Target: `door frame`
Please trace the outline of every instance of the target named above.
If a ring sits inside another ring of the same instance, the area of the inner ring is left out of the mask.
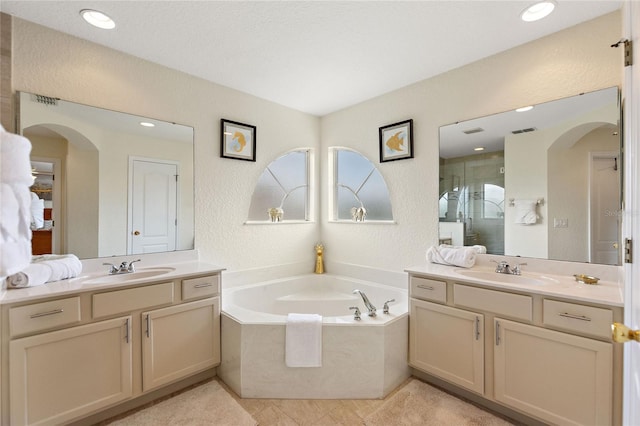
[[[588,241],[588,262],[594,262],[594,221],[599,218],[595,212],[592,204],[593,200],[593,187],[594,179],[593,172],[594,160],[599,159],[617,159],[618,169],[617,168],[618,178],[617,193],[621,194],[621,189],[620,173],[622,168],[620,162],[620,152],[612,151],[594,151],[589,153],[588,184],[588,227],[587,231]],[[609,213],[616,216],[618,223],[617,230],[618,239],[619,239],[621,231],[620,223],[621,205],[618,205],[616,209]],[[618,254],[618,265],[620,264],[621,258],[620,254],[621,250],[619,246],[617,250]],[[621,244],[619,240],[617,244]],[[599,213],[603,214],[607,213]]]

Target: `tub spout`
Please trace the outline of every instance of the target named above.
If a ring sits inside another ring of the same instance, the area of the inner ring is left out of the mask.
[[[368,316],[375,317],[376,315],[376,308],[369,300],[365,293],[357,289],[353,291],[353,294],[359,294],[363,300],[364,304],[368,311]]]
[[[315,247],[316,253],[316,258],[315,271],[313,271],[317,274],[324,274],[323,253],[324,248],[321,243],[317,243]]]

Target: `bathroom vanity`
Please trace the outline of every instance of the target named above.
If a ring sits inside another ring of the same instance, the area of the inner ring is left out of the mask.
[[[215,375],[215,368],[220,362],[220,268],[195,261],[190,261],[162,267],[140,268],[134,274],[108,275],[105,271],[87,274],[77,278],[25,289],[4,291],[1,298],[2,424],[58,424],[76,421],[109,408],[149,397],[157,397],[158,390],[180,382],[182,387],[190,384],[185,378],[193,377],[195,382]]]
[[[451,385],[451,389],[492,408],[502,406],[536,420],[554,424],[592,424],[605,425],[621,423],[622,348],[611,342],[611,323],[623,320],[623,306],[620,288],[616,282],[601,282],[597,285],[588,285],[576,282],[571,274],[525,273],[521,276],[498,274],[488,265],[467,269],[431,264],[408,269],[410,293],[410,335],[409,362],[420,377],[440,379]]]

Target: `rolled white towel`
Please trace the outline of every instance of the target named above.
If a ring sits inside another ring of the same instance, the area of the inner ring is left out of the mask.
[[[458,249],[465,248],[470,248],[476,251],[476,253],[481,254],[486,254],[487,252],[486,247],[482,245],[464,246],[456,246],[444,244],[442,244],[438,247],[443,248],[454,248]]]
[[[433,263],[470,268],[475,264],[477,253],[473,248],[450,248],[444,247],[440,248],[433,246],[427,250],[426,258],[429,262]]]
[[[33,257],[33,262],[21,271],[8,277],[7,278],[7,288],[20,288],[37,286],[50,282],[73,278],[79,275],[82,270],[82,263],[75,255],[70,254],[66,255],[42,255]]]

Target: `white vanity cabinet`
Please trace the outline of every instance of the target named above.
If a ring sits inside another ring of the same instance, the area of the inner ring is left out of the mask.
[[[410,308],[410,341],[409,355],[411,365],[422,370],[433,374],[482,395],[484,388],[484,316],[479,314],[459,309],[419,300],[412,300]]]
[[[20,425],[33,424],[59,424],[132,397],[132,364],[131,317],[127,316],[13,340],[10,343],[10,424]]]
[[[132,400],[147,394],[162,396],[163,388],[176,390],[179,382],[189,386],[188,377],[215,376],[214,367],[220,364],[220,275],[218,271],[199,275],[175,276],[159,280],[128,285],[124,282],[116,286],[82,286],[83,291],[35,300],[28,299],[13,303],[4,302],[2,306],[2,425],[59,424],[77,421],[107,409],[117,415],[119,404],[126,402],[129,408],[135,406]]]
[[[621,375],[622,351],[610,341],[611,322],[622,320],[622,307],[576,302],[549,295],[497,288],[456,279],[410,273],[410,341],[409,364],[418,371],[442,380],[471,393],[461,393],[468,397],[476,393],[475,400],[494,408],[502,406],[542,422],[561,425],[600,425],[621,424]]]
[[[220,364],[220,297],[215,297],[142,313],[143,321],[142,352],[143,391],[150,390],[190,374]]]
[[[495,318],[496,338],[494,352],[495,400],[555,424],[606,425],[612,423],[613,385],[613,361],[612,344],[506,320]]]

